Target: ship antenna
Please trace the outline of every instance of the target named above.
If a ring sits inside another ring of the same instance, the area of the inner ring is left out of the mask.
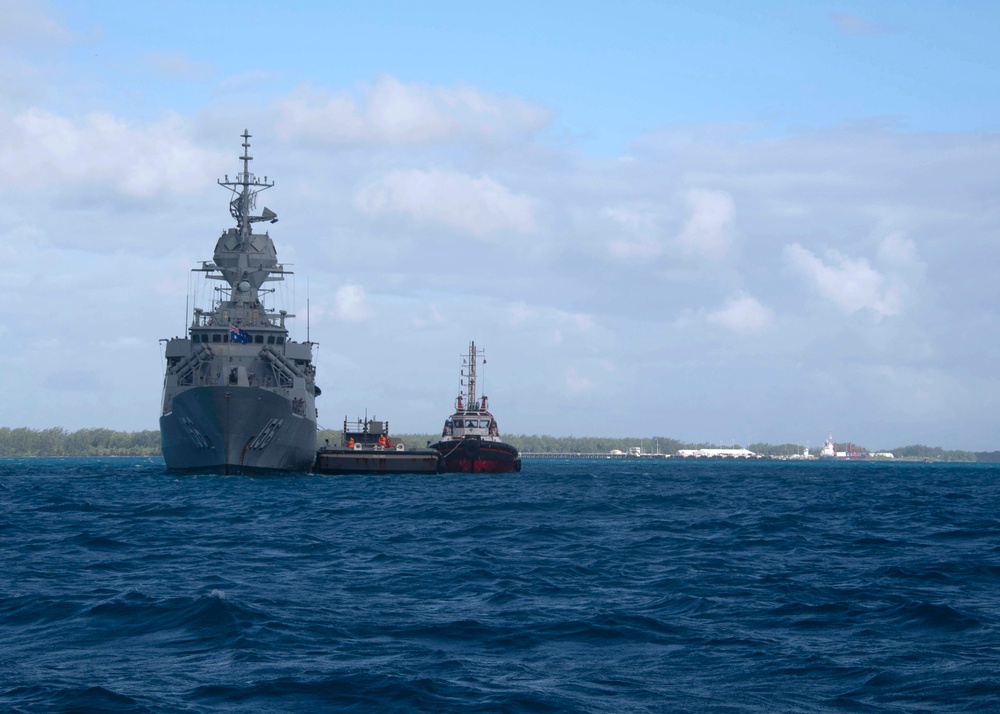
[[[274,186],[274,181],[268,181],[266,175],[262,180],[252,174],[249,170],[249,163],[253,158],[249,153],[250,144],[249,140],[251,136],[246,128],[242,134],[243,142],[243,155],[239,157],[243,163],[242,172],[236,176],[234,181],[230,181],[228,175],[217,183],[229,189],[234,195],[230,202],[230,213],[236,221],[241,241],[245,241],[248,237],[253,223],[261,221],[277,222],[277,214],[265,208],[260,216],[250,214],[255,207],[257,193]]]
[[[472,409],[476,403],[476,347],[474,341],[470,342],[469,360],[469,364],[468,402],[468,408]]]
[[[244,140],[242,145],[244,150],[243,154],[240,158],[243,163],[243,171],[241,177],[242,192],[240,198],[240,214],[237,218],[238,224],[240,229],[241,237],[245,238],[250,226],[249,220],[248,222],[250,197],[249,193],[250,181],[249,162],[253,159],[249,154],[249,140],[250,136],[246,127],[242,136]]]

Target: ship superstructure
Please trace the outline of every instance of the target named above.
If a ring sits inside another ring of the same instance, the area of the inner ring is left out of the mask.
[[[253,224],[263,222],[277,223],[277,214],[265,207],[255,216],[257,195],[275,184],[250,172],[249,132],[243,132],[242,171],[231,180],[228,175],[217,183],[231,192],[230,212],[237,225],[224,231],[216,243],[213,260],[193,269],[218,282],[209,310],[195,307],[187,337],[165,340],[166,368],[160,424],[163,455],[168,469],[230,473],[282,471],[308,471],[315,461],[317,426],[315,399],[321,392],[315,381],[312,342],[291,341],[285,321],[295,315],[266,306],[263,300],[275,292],[263,286],[292,273],[279,264],[275,247],[268,233],[253,233]]]
[[[819,454],[820,459],[830,460],[834,459],[847,460],[864,460],[868,458],[868,451],[862,447],[858,447],[851,443],[837,445],[833,440],[831,431]]]

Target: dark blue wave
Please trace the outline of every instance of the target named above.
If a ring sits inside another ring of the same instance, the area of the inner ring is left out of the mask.
[[[97,712],[394,711],[553,712],[996,711],[1000,687],[1000,465],[700,463],[661,461],[526,461],[522,473],[502,476],[270,477],[174,476],[156,459],[0,459],[0,710]]]

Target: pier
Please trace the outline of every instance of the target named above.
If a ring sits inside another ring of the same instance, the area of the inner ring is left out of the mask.
[[[593,453],[553,453],[531,452],[520,452],[521,459],[539,458],[548,459],[591,459],[595,460],[600,459],[620,460],[633,459],[662,459],[673,458],[668,454],[642,454],[638,455],[625,453],[614,454],[605,452]]]

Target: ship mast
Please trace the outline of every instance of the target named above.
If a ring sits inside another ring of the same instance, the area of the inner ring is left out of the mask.
[[[476,365],[477,351],[474,341],[470,342],[469,356],[468,395],[467,409],[478,409],[476,398]]]
[[[275,223],[278,219],[276,213],[265,206],[259,215],[253,215],[258,193],[276,185],[265,176],[261,179],[251,172],[249,166],[253,158],[249,152],[251,134],[245,129],[243,135],[243,152],[239,158],[242,163],[242,169],[232,180],[228,174],[217,183],[230,191],[232,195],[229,205],[231,216],[236,220],[236,228],[227,229],[217,243],[213,263],[204,262],[200,270],[210,273],[217,270],[221,275],[221,279],[229,283],[228,298],[233,307],[237,305],[249,308],[260,305],[260,288],[265,282],[282,280],[287,271],[277,261],[277,255],[273,243],[267,233],[256,236],[253,232],[253,223],[265,221]]]
[[[256,177],[251,177],[249,170],[249,162],[253,159],[248,153],[250,144],[248,131],[246,127],[243,136],[244,141],[242,146],[244,150],[241,159],[243,163],[243,171],[239,179],[241,179],[242,189],[239,199],[239,209],[240,214],[237,218],[241,239],[245,241],[248,233],[250,232],[250,223],[248,220],[250,207],[250,203],[255,201],[256,193],[252,199],[249,191],[250,181]]]
[[[255,208],[257,194],[275,185],[273,181],[268,182],[266,175],[262,181],[249,171],[249,162],[254,159],[249,154],[250,140],[251,136],[246,128],[242,134],[244,154],[239,157],[243,164],[243,170],[231,182],[227,174],[224,179],[216,182],[233,192],[234,196],[230,202],[230,213],[236,221],[241,244],[245,243],[250,238],[252,223],[262,221],[269,221],[273,223],[277,221],[277,214],[265,207],[261,216],[250,215],[251,210]]]

